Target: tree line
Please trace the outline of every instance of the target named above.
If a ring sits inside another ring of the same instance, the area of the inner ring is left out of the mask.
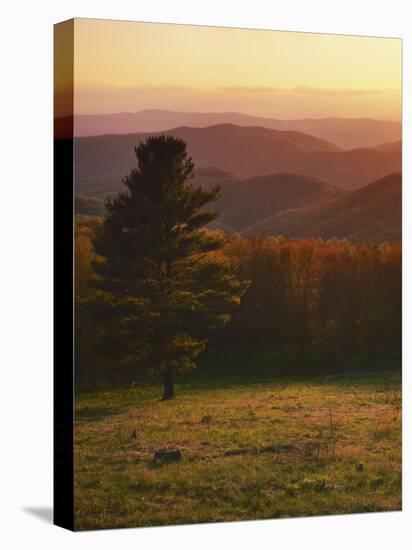
[[[346,240],[287,240],[281,237],[269,237],[262,239],[249,239],[241,237],[232,237],[225,248],[225,254],[239,265],[238,276],[251,281],[223,337],[237,345],[274,345],[287,352],[293,364],[298,368],[305,368],[305,362],[310,355],[321,368],[343,368],[349,365],[353,358],[362,354],[369,364],[377,366],[390,357],[399,357],[401,340],[401,243],[350,243]]]

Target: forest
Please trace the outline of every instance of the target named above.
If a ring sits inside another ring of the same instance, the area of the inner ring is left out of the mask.
[[[256,354],[255,349],[276,351],[281,368],[277,364],[271,366],[278,374],[280,369],[285,375],[351,371],[355,368],[377,370],[399,365],[401,349],[401,276],[402,264],[401,243],[372,243],[333,239],[286,239],[280,236],[276,237],[256,238],[230,235],[221,250],[209,253],[230,264],[240,280],[250,282],[227,326],[214,331],[205,350],[199,359],[203,369],[214,368],[205,360],[212,352],[215,361],[229,351],[242,355],[248,351],[254,354],[254,362],[242,367],[244,374],[256,374],[267,368],[264,352]],[[92,239],[102,219],[90,216],[78,216],[76,226],[76,330],[77,342],[76,379],[79,387],[94,387],[109,384],[128,384],[147,375],[137,364],[121,366],[103,343],[102,332],[109,327],[111,332],[116,332],[115,318],[111,321],[105,316],[104,323],[87,313],[83,305],[96,291],[90,283],[96,276],[91,263],[99,260],[92,246]]]

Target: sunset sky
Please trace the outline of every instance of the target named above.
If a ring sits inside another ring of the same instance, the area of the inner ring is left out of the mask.
[[[218,112],[233,111],[285,119],[308,117],[364,117],[401,120],[401,40],[396,39],[237,29],[80,19],[75,19],[75,112],[79,114],[133,112],[145,109],[163,109],[179,111]]]

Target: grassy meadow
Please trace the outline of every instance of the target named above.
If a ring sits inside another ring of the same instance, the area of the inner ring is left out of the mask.
[[[132,387],[79,393],[76,399],[75,456],[75,529],[91,529],[257,519],[399,510],[401,506],[401,379],[399,373],[387,371],[383,373],[332,375],[309,379],[266,376],[258,380],[232,376],[201,377],[196,373],[178,378],[176,399],[161,402],[161,384],[143,383]],[[164,448],[180,449],[181,461],[165,463],[154,459],[154,452]]]

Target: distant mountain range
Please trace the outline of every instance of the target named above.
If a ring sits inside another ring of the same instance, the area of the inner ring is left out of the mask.
[[[233,231],[241,232],[272,215],[293,208],[300,208],[318,205],[324,203],[341,196],[345,192],[335,187],[316,179],[298,175],[280,174],[256,177],[219,183],[221,189],[220,196],[213,207],[221,213],[216,222]],[[209,185],[213,185],[211,179]]]
[[[402,140],[394,142],[378,144],[375,148],[375,150],[381,151],[392,152],[401,152],[402,148]]]
[[[234,173],[210,167],[197,169],[193,184],[209,188],[219,183],[221,189],[220,197],[210,208],[216,209],[221,214],[210,226],[228,233],[236,232],[250,236],[281,235],[292,238],[330,237],[347,238],[354,240],[391,241],[401,239],[401,208],[402,202],[401,197],[402,187],[400,174],[392,174],[353,191],[345,191],[319,180],[298,175],[282,174],[249,178],[244,178]],[[84,196],[76,196],[76,214],[100,215],[103,213],[103,199]]]
[[[205,128],[182,127],[169,130],[167,134],[182,138],[187,144],[189,153],[198,167],[213,166],[238,173],[246,177],[265,175],[281,172],[297,174],[320,179],[343,188],[353,188],[361,186],[390,173],[401,171],[401,150],[355,149],[348,151],[343,151],[333,144],[323,139],[299,132],[274,130],[261,127],[248,127],[224,124]],[[76,181],[82,194],[95,196],[107,194],[119,190],[121,180],[136,164],[134,146],[154,133],[108,135],[75,139],[75,157]]]
[[[230,233],[235,232],[252,236],[279,234],[293,238],[332,237],[380,241],[401,239],[401,180],[402,142],[398,140],[384,141],[382,133],[377,134],[374,147],[344,150],[326,139],[298,131],[273,129],[259,126],[242,126],[227,123],[204,127],[179,127],[163,132],[184,140],[195,163],[194,185],[209,188],[218,184],[222,190],[214,206],[220,215],[210,226]],[[75,138],[76,214],[101,216],[104,210],[103,198],[122,189],[122,179],[137,165],[133,147],[155,132],[101,135]],[[144,114],[158,114],[163,112],[151,111]]]
[[[198,128],[224,124],[232,124],[242,126],[259,126],[273,129],[303,132],[336,144],[339,148],[350,149],[364,147],[373,147],[385,142],[394,142],[401,139],[401,123],[397,121],[391,121],[356,118],[337,118],[282,120],[271,118],[253,116],[245,114],[228,112],[224,113],[201,113],[179,112],[160,110],[146,110],[135,113],[125,113],[86,115],[75,115],[75,133],[77,137],[110,134],[119,134],[163,131],[183,126],[198,127]],[[65,132],[72,120],[57,119],[56,123],[61,132]]]
[[[242,231],[247,235],[261,236],[269,234],[281,234],[287,237],[298,238],[322,237],[327,239],[332,237],[381,241],[388,240],[397,240],[401,238],[402,222],[402,179],[400,174],[391,174],[362,188],[346,193],[328,202],[296,209],[284,210],[266,218]]]

